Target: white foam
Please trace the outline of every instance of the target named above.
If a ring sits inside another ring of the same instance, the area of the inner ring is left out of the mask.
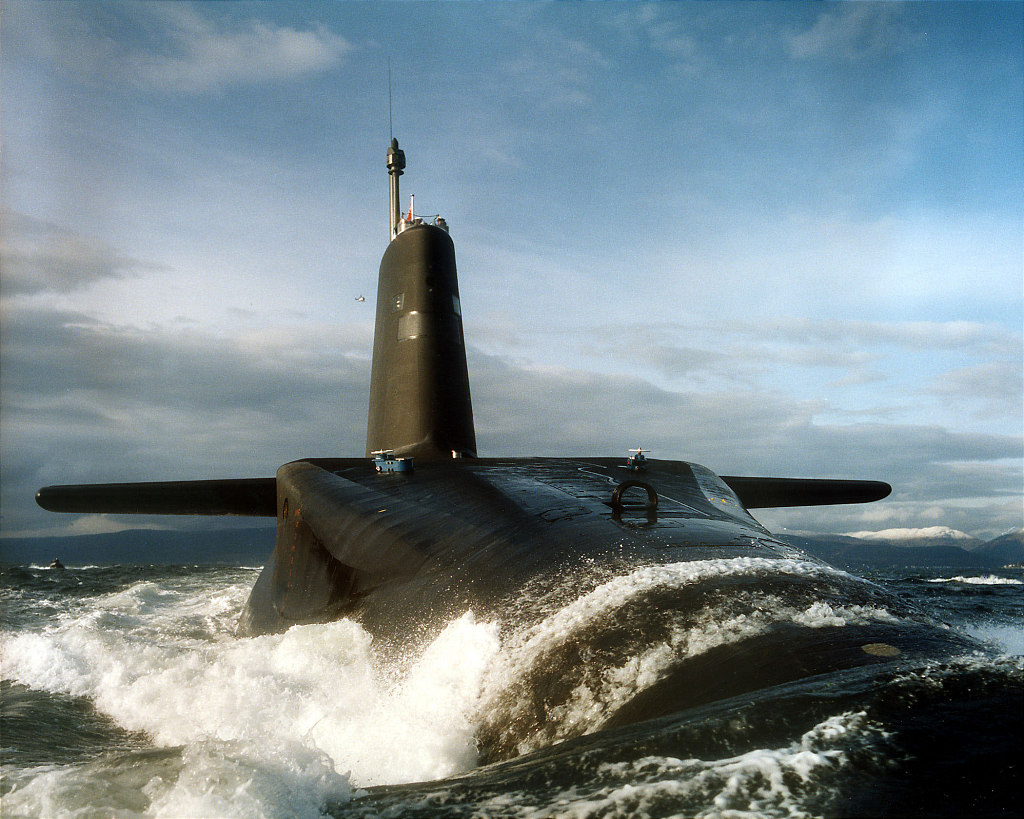
[[[127,804],[106,785],[111,776],[73,767],[30,776],[3,800],[12,813],[43,816],[73,816],[78,811],[129,816],[316,816],[328,795],[342,799],[355,786],[431,779],[471,769],[477,761],[471,718],[484,672],[498,648],[497,626],[476,621],[470,612],[453,622],[422,653],[402,680],[392,680],[378,666],[369,634],[352,620],[296,627],[282,634],[236,640],[230,633],[249,588],[245,582],[211,589],[208,582],[141,583],[87,603],[40,631],[3,635],[3,677],[39,690],[86,697],[125,729],[145,731],[157,746],[183,747],[183,765],[177,772],[154,774],[145,791],[149,805]]]
[[[718,646],[741,641],[766,632],[776,623],[789,621],[811,628],[860,624],[875,621],[894,622],[895,618],[885,610],[859,606],[834,607],[818,602],[806,609],[798,609],[777,605],[764,612],[739,616],[720,621],[705,619],[692,628],[672,630],[669,638],[628,659],[624,665],[603,670],[595,686],[582,684],[574,688],[564,703],[549,709],[545,726],[537,735],[520,743],[519,750],[523,754],[565,737],[596,730],[612,713],[664,677],[667,672],[684,658],[696,656]]]
[[[182,748],[180,759],[128,757],[130,770],[69,765],[55,770],[14,772],[15,789],[4,797],[5,814],[52,817],[117,816],[319,816],[327,799],[345,800],[354,787],[435,779],[471,769],[477,761],[473,730],[504,689],[593,621],[653,588],[677,588],[715,576],[771,573],[835,579],[846,574],[819,564],[787,559],[743,558],[647,567],[614,579],[567,605],[501,648],[496,624],[478,622],[470,612],[453,621],[430,644],[415,650],[407,672],[397,681],[381,670],[370,635],[354,621],[296,627],[283,634],[236,640],[231,632],[252,583],[249,575],[213,582],[209,576],[137,583],[117,593],[75,602],[43,628],[3,636],[3,677],[39,690],[86,697],[125,729],[146,731],[156,746]],[[821,602],[796,608],[765,594],[761,611],[682,626],[616,667],[603,669],[551,713],[549,734],[532,738],[535,746],[594,728],[620,703],[657,681],[673,661],[751,636],[782,620],[814,628],[893,618],[884,610],[861,606],[834,606]],[[791,755],[787,765],[812,765]]]
[[[322,819],[327,801],[343,801],[351,797],[352,791],[345,778],[338,775],[329,758],[297,743],[278,748],[272,756],[258,743],[206,743],[190,744],[183,749],[181,773],[169,783],[156,776],[142,789],[150,799],[147,814],[157,817],[251,817],[255,819],[286,817]]]
[[[497,625],[477,623],[471,612],[451,623],[429,647],[401,683],[389,689],[372,691],[362,703],[332,710],[310,731],[318,747],[324,749],[362,785],[419,781],[439,778],[470,769],[477,763],[473,716],[485,671],[498,649]]]
[[[780,623],[790,622],[809,628],[839,627],[877,622],[897,623],[898,618],[885,609],[861,605],[835,606],[820,600],[805,608],[789,605],[779,597],[766,595],[758,601],[757,611],[726,617],[711,609],[700,618],[672,628],[666,639],[646,647],[617,667],[611,667],[574,687],[562,703],[548,707],[545,720],[532,735],[520,739],[517,750],[524,754],[565,738],[594,731],[621,706],[665,676],[670,669],[684,658],[698,656],[716,647],[752,638]],[[765,573],[810,576],[848,576],[828,566],[789,559],[739,558],[727,560],[696,561],[641,568],[627,575],[616,577],[556,612],[524,635],[513,636],[487,676],[482,707],[484,720],[496,726],[515,719],[515,715],[534,712],[534,695],[529,686],[516,686],[516,681],[544,667],[552,648],[582,642],[578,636],[595,620],[627,603],[637,596],[656,588],[681,588],[710,577]],[[519,691],[518,698],[509,693]]]
[[[693,561],[645,567],[614,578],[585,595],[573,601],[535,627],[518,638],[517,662],[531,661],[553,643],[566,638],[604,612],[620,607],[631,599],[654,588],[682,588],[713,577],[755,575],[765,573],[810,576],[849,576],[844,573],[824,565],[790,559],[737,558],[724,560]]]
[[[988,575],[984,576],[956,576],[948,578],[937,578],[929,579],[928,582],[935,583],[960,583],[972,585],[1024,585],[1024,581],[1018,579],[1001,577],[994,575]]]
[[[153,817],[236,817],[248,819],[322,819],[325,803],[347,801],[354,793],[346,778],[337,774],[326,757],[297,745],[272,754],[253,744],[205,742],[184,747],[179,755],[141,755],[125,756],[84,765],[19,772],[12,777],[14,788],[3,797],[4,815],[61,819],[82,819],[96,817],[117,817],[121,819],[149,819]]]
[[[801,805],[802,790],[816,791],[815,785],[836,775],[847,762],[846,748],[854,737],[861,740],[871,733],[882,734],[868,724],[863,711],[832,716],[809,730],[796,742],[784,748],[755,750],[736,757],[714,760],[649,757],[623,763],[608,763],[600,766],[600,772],[622,783],[590,794],[580,793],[577,788],[560,793],[543,806],[523,804],[505,806],[505,813],[525,819],[586,819],[609,816],[643,817],[661,814],[666,798],[676,805],[693,805],[689,815],[703,819],[760,819],[764,817],[808,817],[816,814]],[[521,794],[520,798],[524,803],[529,797]]]

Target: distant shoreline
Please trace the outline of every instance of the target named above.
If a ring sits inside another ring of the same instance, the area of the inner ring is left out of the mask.
[[[159,530],[126,530],[114,533],[55,537],[0,538],[0,563],[14,565],[48,565],[57,556],[66,565],[150,564],[155,565],[230,565],[263,566],[274,547],[274,526],[205,531]],[[947,541],[910,545],[900,541],[868,540],[841,535],[816,534],[778,535],[781,539],[839,568],[876,567],[917,567],[991,570],[1024,563],[1024,532],[1013,532],[969,549]]]
[[[205,531],[155,530],[126,530],[114,533],[57,537],[0,538],[0,563],[16,565],[33,564],[46,566],[57,557],[67,566],[79,564],[100,565],[123,564],[180,565],[263,565],[274,548],[274,526]]]

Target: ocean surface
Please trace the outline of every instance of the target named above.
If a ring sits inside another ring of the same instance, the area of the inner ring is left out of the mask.
[[[905,617],[907,613],[836,607],[823,600],[794,606],[766,596],[754,613],[701,624],[610,667],[592,668],[557,715],[571,737],[543,733],[515,759],[480,766],[475,737],[518,696],[526,709],[552,649],[589,624],[613,622],[615,610],[666,583],[685,583],[696,569],[692,564],[637,570],[567,603],[525,634],[501,629],[467,611],[398,660],[381,657],[368,633],[352,620],[293,628],[283,634],[242,639],[234,635],[236,621],[259,571],[257,567],[149,566],[4,566],[0,575],[2,689],[0,812],[5,817],[413,817],[417,816],[548,817],[1019,816],[1022,808],[1019,754],[1024,665],[1024,571],[875,570],[861,575],[897,593],[903,601],[988,646],[944,661],[908,661],[881,680],[860,668],[789,683],[641,723],[594,732],[596,698],[635,696],[658,681],[659,651],[703,651],[779,621],[842,629],[847,622]],[[757,571],[757,565],[725,560],[696,566],[705,575]],[[968,752],[948,747],[947,729],[953,725],[980,738]]]

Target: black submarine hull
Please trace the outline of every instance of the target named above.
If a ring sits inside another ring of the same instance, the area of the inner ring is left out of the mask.
[[[613,569],[652,563],[747,557],[811,558],[775,538],[751,516],[726,480],[697,464],[649,459],[643,473],[628,469],[621,458],[503,459],[444,460],[420,465],[410,473],[377,473],[368,459],[308,459],[283,465],[276,476],[277,545],[263,574],[274,581],[260,581],[273,597],[254,596],[239,625],[246,635],[283,630],[295,624],[330,620],[357,609],[367,611],[391,589],[400,587],[409,612],[421,619],[439,605],[446,612],[469,605],[492,610],[543,574],[557,574],[565,581],[572,566],[584,562]],[[849,497],[884,494],[889,487],[875,482],[846,482]],[[432,588],[429,579],[445,578],[445,589]]]
[[[697,463],[650,460],[642,473],[629,470],[621,459],[489,459],[437,462],[404,474],[378,474],[365,462],[321,460],[286,464],[278,473],[278,538],[275,553],[258,580],[240,622],[240,634],[256,635],[300,624],[350,617],[370,631],[381,659],[399,661],[431,641],[447,625],[465,614],[496,623],[513,659],[500,693],[483,707],[477,739],[483,761],[503,760],[587,733],[650,720],[737,695],[862,667],[883,669],[921,657],[956,656],[979,646],[914,610],[882,588],[813,559],[776,538],[753,519],[725,481]],[[609,669],[623,669],[614,683],[608,680]],[[859,492],[882,490],[865,484]]]

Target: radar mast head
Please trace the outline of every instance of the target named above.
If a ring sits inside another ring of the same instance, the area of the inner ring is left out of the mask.
[[[400,218],[399,191],[399,178],[402,174],[406,166],[405,154],[399,147],[397,138],[392,138],[386,157],[386,164],[389,174],[389,204],[390,238],[394,239],[398,232]]]

